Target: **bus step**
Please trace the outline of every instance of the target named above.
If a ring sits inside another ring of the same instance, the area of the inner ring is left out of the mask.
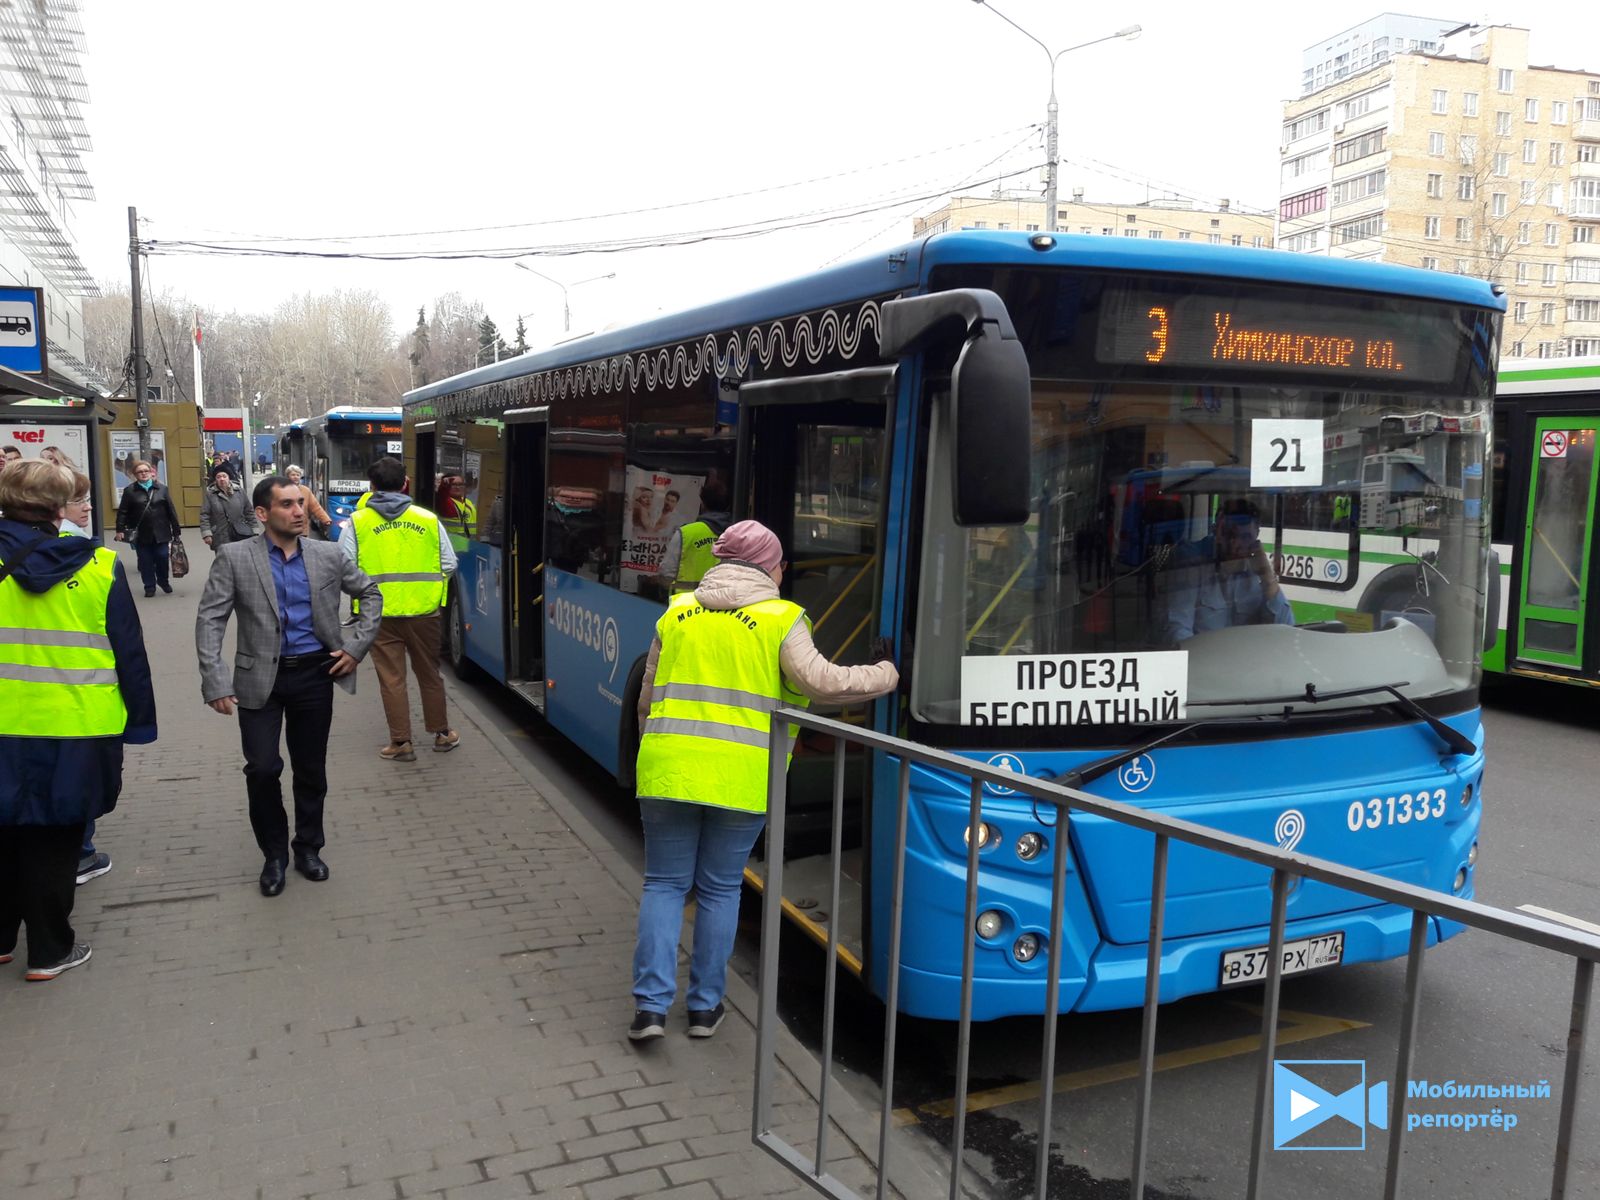
[[[507,686],[541,714],[546,712],[546,691],[544,679],[530,680],[508,680]]]

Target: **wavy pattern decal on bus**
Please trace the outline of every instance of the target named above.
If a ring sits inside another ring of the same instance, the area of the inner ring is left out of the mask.
[[[439,399],[436,416],[462,415],[493,408],[546,403],[571,396],[597,395],[644,386],[650,389],[695,383],[710,372],[719,378],[746,379],[752,368],[795,367],[803,361],[813,367],[856,357],[865,349],[876,362],[880,321],[880,300],[865,300],[852,312],[832,308],[752,325],[728,333],[708,334],[703,337],[480,385]]]

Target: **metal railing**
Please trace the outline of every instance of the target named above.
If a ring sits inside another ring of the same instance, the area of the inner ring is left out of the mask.
[[[1565,1200],[1579,1094],[1585,1029],[1600,938],[1536,918],[1464,900],[1038,779],[999,769],[910,741],[788,708],[772,716],[753,1140],[822,1194],[841,1200],[861,1200],[857,1193],[826,1172],[840,923],[829,920],[816,1144],[809,1154],[790,1146],[773,1128],[779,943],[784,870],[787,726],[794,725],[835,737],[829,914],[839,913],[846,746],[852,743],[899,760],[889,939],[876,1197],[889,1195],[902,930],[911,767],[914,762],[970,779],[968,829],[980,827],[986,782],[1055,807],[1060,834],[1052,839],[1053,864],[1034,1195],[1043,1200],[1047,1193],[1069,839],[1066,834],[1071,813],[1090,814],[1155,836],[1151,907],[1130,1193],[1144,1195],[1169,849],[1173,839],[1272,870],[1270,934],[1247,1197],[1260,1198],[1271,1132],[1268,1117],[1279,1014],[1287,904],[1293,878],[1316,880],[1412,912],[1385,1176],[1384,1200],[1400,1196],[1405,1110],[1419,1019],[1423,957],[1430,915],[1574,959],[1574,978],[1550,1197]],[[964,940],[949,1186],[951,1200],[962,1194],[976,942],[972,934],[978,910],[980,838],[967,837]]]

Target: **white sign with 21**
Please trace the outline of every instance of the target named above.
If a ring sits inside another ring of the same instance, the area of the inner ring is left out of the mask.
[[[1314,419],[1258,419],[1251,422],[1250,487],[1321,487],[1324,476],[1324,446],[1323,421]]]

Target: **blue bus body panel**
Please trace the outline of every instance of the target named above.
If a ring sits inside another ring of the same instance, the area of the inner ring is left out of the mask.
[[[504,658],[505,638],[502,597],[502,552],[500,548],[472,541],[458,556],[458,565],[454,583],[458,602],[462,604],[466,654],[476,664],[502,683],[507,677]]]
[[[1482,749],[1470,759],[1447,758],[1425,724],[1233,745],[1175,747],[1155,751],[1150,783],[1131,793],[1116,772],[1089,785],[1095,793],[1263,841],[1352,865],[1449,894],[1458,869],[1468,871],[1463,896],[1472,896],[1474,872],[1467,861],[1481,821]],[[1061,1007],[1083,1010],[1136,1006],[1142,1002],[1154,837],[1093,816],[1074,815],[1068,868]],[[901,1004],[907,1013],[946,1020],[957,1016],[963,941],[949,932],[963,927],[968,784],[942,772],[914,768],[909,816]],[[1021,932],[1048,935],[1051,856],[1058,843],[1050,812],[1014,795],[985,794],[984,818],[1000,835],[981,855],[979,909],[1002,913],[1003,932],[991,942],[979,941],[974,1013],[981,1019],[1043,1011],[1045,953],[1019,964],[1010,949]],[[1265,944],[1270,905],[1270,870],[1173,842],[1169,858],[1162,1000],[1217,990],[1222,953]],[[1409,914],[1321,884],[1302,881],[1288,898],[1289,939],[1342,929],[1347,963],[1388,958],[1406,952]],[[897,763],[885,757],[876,766],[873,878],[873,927],[888,930]],[[1036,777],[1052,778],[1100,755],[1094,752],[1008,754],[1011,764]],[[1401,824],[1386,799],[1429,792],[1429,819]],[[1042,833],[1051,849],[1029,863],[1015,855],[1017,837],[1029,830]],[[870,968],[873,987],[884,992],[887,938],[880,934]],[[1482,726],[1476,710],[1448,720],[1482,747]],[[1370,763],[1425,763],[1423,768],[1385,776]],[[1460,927],[1436,922],[1430,937],[1451,936]],[[1350,829],[1355,803],[1361,804],[1361,829]],[[1433,816],[1438,789],[1445,791],[1444,812]],[[974,752],[964,756],[986,762],[1000,754]],[[1469,782],[1474,798],[1460,803]]]
[[[404,399],[408,407],[471,387],[693,338],[851,300],[891,292],[916,293],[926,286],[928,272],[937,266],[967,264],[1066,267],[1224,277],[1406,296],[1471,305],[1504,312],[1507,303],[1486,282],[1443,272],[1262,249],[1225,247],[1172,241],[1056,234],[1054,247],[1040,252],[1032,246],[1033,234],[1005,231],[975,231],[941,234],[791,281],[623,329],[597,334],[472,370],[407,392]]]
[[[618,771],[619,737],[626,682],[634,664],[646,656],[664,606],[546,565],[545,572],[545,638],[547,673],[546,716],[549,722],[614,775]]]

